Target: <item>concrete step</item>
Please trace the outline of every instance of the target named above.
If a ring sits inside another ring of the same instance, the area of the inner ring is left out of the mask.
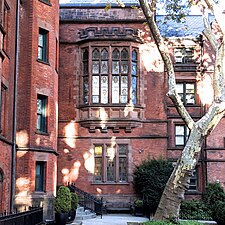
[[[79,222],[80,221],[93,218],[96,218],[96,214],[92,212],[93,211],[87,209],[85,210],[84,211],[84,207],[78,207],[76,211],[76,216],[75,221]]]

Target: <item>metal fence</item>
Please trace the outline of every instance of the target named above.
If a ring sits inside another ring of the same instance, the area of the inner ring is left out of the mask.
[[[29,207],[29,210],[24,212],[6,213],[6,212],[0,216],[0,225],[36,225],[43,224],[43,208],[35,207]]]

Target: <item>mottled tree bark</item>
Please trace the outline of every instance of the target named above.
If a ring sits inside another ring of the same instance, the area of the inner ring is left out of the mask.
[[[191,117],[185,108],[179,96],[176,91],[176,85],[175,74],[170,56],[166,45],[154,20],[155,0],[139,0],[140,4],[145,16],[152,35],[155,41],[166,68],[168,76],[168,95],[174,103],[179,114],[190,130],[190,136],[182,152],[182,154],[176,165],[172,174],[168,181],[162,196],[157,210],[153,219],[162,220],[171,218],[174,219],[178,219],[181,201],[184,199],[185,190],[187,190],[192,172],[198,162],[200,156],[202,143],[205,137],[208,136],[219,122],[223,116],[225,111],[225,96],[224,77],[225,53],[224,48],[225,36],[225,25],[221,16],[225,17],[219,7],[215,4],[213,0],[202,0],[203,5],[212,11],[221,30],[221,40],[218,42],[210,27],[207,17],[204,17],[205,27],[204,34],[210,43],[216,54],[215,63],[215,69],[213,82],[214,92],[214,100],[208,111],[199,121],[195,122]]]

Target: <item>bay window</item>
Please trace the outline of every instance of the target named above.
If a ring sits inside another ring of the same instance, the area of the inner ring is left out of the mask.
[[[137,104],[138,72],[138,54],[137,49],[132,48],[128,47],[114,47],[109,46],[105,47],[95,47],[83,49],[83,100],[82,104],[126,104],[128,103]]]

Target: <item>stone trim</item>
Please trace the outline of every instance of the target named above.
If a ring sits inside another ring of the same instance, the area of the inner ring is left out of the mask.
[[[134,28],[126,27],[125,28],[115,27],[110,28],[108,27],[100,27],[102,28],[94,27],[87,27],[89,28],[81,29],[79,32],[79,36],[80,40],[84,41],[85,40],[89,41],[91,40],[106,39],[106,40],[110,39],[121,40],[125,41],[126,40],[138,42],[142,42],[141,41],[139,34],[139,30]]]

